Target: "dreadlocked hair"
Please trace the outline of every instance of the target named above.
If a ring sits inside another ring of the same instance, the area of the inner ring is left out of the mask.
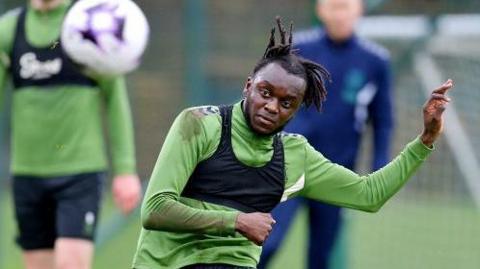
[[[322,65],[306,59],[296,54],[296,50],[292,49],[292,38],[293,22],[290,23],[288,42],[286,36],[286,31],[279,16],[276,17],[276,22],[280,36],[280,43],[276,45],[275,36],[276,27],[272,27],[268,45],[263,56],[254,67],[253,74],[255,74],[261,69],[267,65],[274,62],[280,64],[288,73],[300,76],[306,80],[306,90],[303,101],[303,103],[307,108],[312,104],[314,104],[318,111],[321,109],[322,103],[326,98],[327,92],[325,86],[325,81],[330,81],[330,74]]]

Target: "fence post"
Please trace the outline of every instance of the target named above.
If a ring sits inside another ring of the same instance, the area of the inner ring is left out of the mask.
[[[208,88],[206,71],[205,69],[207,65],[208,31],[205,12],[205,2],[197,0],[185,0],[184,28],[185,72],[185,76],[184,76],[186,103],[189,105],[196,105],[209,103],[210,95],[212,91]]]

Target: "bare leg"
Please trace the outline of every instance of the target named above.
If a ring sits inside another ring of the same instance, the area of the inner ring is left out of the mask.
[[[43,249],[41,250],[34,250],[24,251],[23,254],[23,258],[25,266],[26,269],[52,269],[54,266],[54,253],[52,249]]]
[[[60,238],[56,240],[55,247],[55,269],[90,269],[92,265],[93,252],[94,248],[93,242],[88,240],[71,238]]]

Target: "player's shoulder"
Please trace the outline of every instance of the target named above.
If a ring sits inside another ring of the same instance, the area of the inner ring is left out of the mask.
[[[218,115],[220,114],[220,110],[218,106],[210,105],[206,105],[202,106],[191,107],[184,109],[182,113],[186,114],[191,115],[197,118],[202,118],[208,116],[214,115]]]
[[[1,15],[0,16],[0,24],[12,23],[14,24],[19,15],[23,8],[22,7],[18,7],[9,10]]]
[[[190,107],[185,109],[179,114],[177,118],[182,121],[193,122],[203,122],[205,123],[213,120],[215,122],[219,121],[220,117],[220,110],[218,106],[208,105],[204,105],[206,106],[200,106]]]
[[[15,29],[16,29],[16,25],[18,16],[21,11],[22,8],[17,8],[10,10],[0,16],[0,51],[3,51],[7,53],[11,48],[13,42]]]
[[[175,129],[186,141],[203,133],[206,137],[214,137],[213,133],[214,134],[220,132],[221,120],[219,115],[219,111],[218,107],[214,106],[200,106],[196,107],[190,107],[185,109],[178,114],[173,125],[176,126]]]
[[[304,144],[308,143],[306,138],[302,135],[301,134],[293,133],[283,131],[279,133],[279,135],[284,145],[284,147],[296,147],[306,145]]]
[[[293,40],[294,46],[298,47],[301,46],[308,46],[314,44],[320,40],[324,35],[324,31],[319,27],[314,27],[310,28],[297,31],[293,33]]]
[[[388,61],[390,58],[390,52],[384,47],[378,43],[376,42],[363,37],[358,37],[358,43],[359,47],[374,58],[376,58],[383,61]]]

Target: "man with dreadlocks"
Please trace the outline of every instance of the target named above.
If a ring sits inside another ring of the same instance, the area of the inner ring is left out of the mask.
[[[273,28],[267,49],[263,57],[256,65],[243,90],[244,99],[231,106],[206,106],[186,109],[175,120],[165,140],[149,183],[142,207],[142,229],[132,267],[139,269],[164,268],[216,269],[227,268],[256,268],[263,244],[275,223],[269,212],[280,202],[294,196],[302,196],[345,207],[372,212],[378,210],[407,180],[431,153],[433,143],[439,135],[442,128],[442,113],[449,100],[444,93],[453,86],[450,80],[436,90],[424,106],[424,132],[407,145],[402,152],[387,166],[367,176],[360,176],[345,168],[331,162],[311,147],[303,136],[280,132],[286,123],[293,117],[303,103],[306,107],[313,104],[319,109],[326,95],[323,81],[329,77],[324,67],[293,54],[291,50],[291,28],[288,42],[279,18],[277,19],[281,42],[277,46]]]

